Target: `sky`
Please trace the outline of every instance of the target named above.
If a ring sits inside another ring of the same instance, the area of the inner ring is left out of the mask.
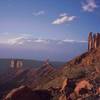
[[[55,60],[64,61],[68,60],[86,51],[87,49],[87,41],[88,33],[91,32],[100,32],[100,27],[99,29],[100,23],[100,0],[0,0],[0,57],[3,58],[11,58],[11,57],[15,58],[36,59],[43,60],[47,58],[51,60]]]

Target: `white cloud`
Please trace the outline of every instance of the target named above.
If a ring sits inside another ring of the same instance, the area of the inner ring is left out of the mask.
[[[86,0],[86,2],[84,3],[82,3],[82,8],[83,10],[88,12],[92,12],[98,7],[96,3],[96,0]]]
[[[25,42],[21,41],[25,39],[25,37],[17,37],[15,38],[9,39],[8,38],[7,43],[11,45],[17,44],[21,44],[20,45],[24,43]]]
[[[35,39],[31,42],[40,43],[48,43],[48,40],[39,38],[37,39]]]
[[[67,43],[87,43],[87,41],[83,40],[79,41],[81,40],[74,40],[68,39],[60,40],[48,39],[44,39],[40,38],[42,39],[38,38],[33,38],[29,39],[31,38],[18,37],[16,38],[8,39],[7,41],[3,40],[5,41],[0,41],[0,44],[4,44],[13,45],[23,45],[30,44],[28,45],[36,43],[38,44],[42,44],[40,43],[45,44],[49,44],[54,43],[58,44]]]
[[[75,40],[69,39],[66,39],[62,40],[62,42],[66,42],[73,43],[87,43],[87,41],[83,40]]]
[[[60,14],[59,18],[58,18],[51,23],[54,24],[62,24],[68,22],[70,22],[76,19],[78,17],[74,16],[70,16],[65,13],[61,14]]]
[[[44,15],[45,13],[45,11],[41,10],[42,11],[34,12],[33,11],[32,15],[37,16]]]
[[[40,38],[34,38],[26,37],[28,38],[21,36],[17,37],[14,37],[9,39],[5,39],[1,41],[0,40],[0,44],[4,44],[15,45],[23,45],[29,43],[27,44],[38,43],[49,43],[49,40]]]
[[[8,36],[6,38],[5,34],[4,34],[2,34],[0,38],[0,44],[7,45],[12,45],[12,46],[16,45],[14,46],[19,45],[23,46],[27,45],[31,45],[31,46],[35,44],[37,45],[38,44],[48,44],[46,45],[51,44],[61,44],[65,43],[63,44],[70,43],[87,43],[87,41],[83,40],[79,41],[81,40],[66,39],[56,40],[58,39],[50,39],[40,38],[42,37],[38,38],[35,38],[31,35],[33,34],[22,34],[15,36],[17,35],[11,36],[9,35],[9,38]],[[6,34],[6,35],[10,34],[8,33]]]

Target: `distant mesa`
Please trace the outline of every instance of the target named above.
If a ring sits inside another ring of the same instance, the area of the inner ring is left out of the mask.
[[[90,50],[95,49],[99,47],[100,47],[100,33],[92,34],[94,33],[90,32],[88,38],[88,51],[92,51]]]
[[[23,67],[23,61],[21,60],[12,59],[11,62],[10,67],[14,69],[19,69]]]

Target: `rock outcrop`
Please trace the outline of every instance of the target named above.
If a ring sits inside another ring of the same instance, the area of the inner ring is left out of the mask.
[[[100,33],[92,34],[92,32],[90,32],[88,38],[88,51],[92,51],[90,50],[95,49],[99,47],[100,47]]]
[[[49,62],[49,60],[45,60],[47,61],[44,61],[43,65],[37,70],[37,75],[41,76],[45,76],[52,72],[53,70],[54,72],[54,68]]]
[[[73,79],[70,79],[70,81],[68,84],[67,83],[63,93],[60,93],[59,100],[99,100],[100,98],[99,96],[100,92],[100,88],[95,86],[97,83],[95,84],[94,85],[91,79],[82,78],[84,79],[81,79],[77,80],[75,79],[77,81],[73,81]],[[90,98],[93,97],[93,99]],[[71,84],[69,83],[72,82]],[[57,98],[56,100],[58,100]]]
[[[47,90],[37,90],[31,91],[33,90],[26,86],[21,86],[17,88],[16,88],[9,92],[7,96],[3,98],[5,99],[2,100],[51,100],[52,99],[51,92]]]
[[[13,60],[12,58],[10,66],[11,68],[18,69],[22,67],[23,66],[23,62],[20,60]]]
[[[77,96],[78,96],[81,91],[81,94],[83,89],[83,91],[86,90],[88,91],[92,89],[93,85],[88,82],[90,81],[84,80],[83,80],[78,83],[77,84],[76,89],[75,87],[75,92]]]
[[[88,38],[88,51],[90,51],[93,47],[93,41],[92,32],[90,32]]]

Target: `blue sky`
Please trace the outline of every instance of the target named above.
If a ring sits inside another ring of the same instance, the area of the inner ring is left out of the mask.
[[[9,47],[8,45],[12,46],[8,50],[10,51],[14,49],[14,54],[11,54],[11,56],[17,57],[15,54],[19,52],[15,50],[15,44],[17,48],[20,44],[23,48],[23,50],[27,50],[24,47],[27,47],[30,51],[34,51],[32,47],[39,49],[40,55],[41,53],[41,49],[34,46],[34,45],[35,44],[31,45],[33,42],[38,45],[39,44],[43,49],[44,42],[48,42],[50,44],[45,44],[48,46],[44,47],[44,51],[47,52],[47,53],[44,58],[40,57],[42,58],[40,59],[45,59],[47,55],[51,55],[50,51],[49,53],[48,51],[52,49],[53,45],[51,45],[51,41],[55,41],[57,44],[59,40],[61,44],[62,42],[63,41],[69,43],[76,43],[74,44],[81,43],[82,45],[86,44],[88,34],[90,31],[95,32],[100,32],[100,27],[99,29],[100,23],[100,12],[99,14],[100,8],[100,1],[98,0],[0,0],[0,36],[1,34],[0,41],[0,49],[5,48],[5,49]],[[62,57],[58,59],[55,58],[54,60],[59,60],[64,59],[62,60],[68,59],[64,56]],[[57,49],[60,50],[61,55],[65,51],[65,49],[61,50],[58,47]],[[25,52],[22,57],[28,58],[32,58],[32,56],[25,56]],[[86,50],[86,46],[87,45],[83,46],[82,52]],[[3,55],[0,57],[11,57],[9,56],[3,56]],[[69,52],[71,56],[73,51]],[[57,51],[56,48],[52,51]],[[69,48],[73,50],[74,47]],[[45,48],[48,48],[47,51]],[[58,52],[58,56],[60,57],[59,54]],[[35,57],[38,59],[38,56]],[[22,48],[20,50],[18,51],[22,50]],[[53,58],[53,57],[54,56],[50,57]],[[33,41],[31,42],[28,41]]]

